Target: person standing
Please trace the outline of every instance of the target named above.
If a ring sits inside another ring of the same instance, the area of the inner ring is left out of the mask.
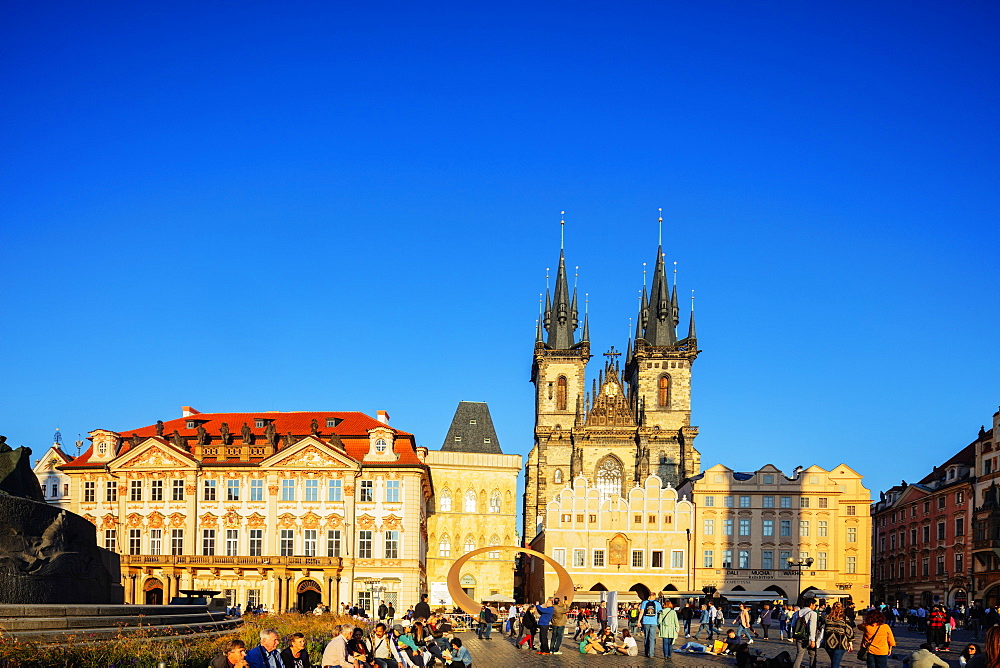
[[[690,635],[692,621],[695,613],[693,607],[689,604],[682,607],[678,615],[683,625],[684,638],[692,637]]]
[[[565,628],[567,621],[568,606],[565,598],[557,598],[553,605],[554,612],[550,624],[551,634],[550,649],[552,654],[557,655],[562,654],[560,650],[565,632]]]
[[[737,621],[737,638],[740,639],[742,635],[745,635],[749,644],[753,644],[753,639],[750,633],[750,626],[751,626],[749,609],[746,605],[741,603],[739,606],[739,613]]]
[[[885,619],[881,612],[873,609],[867,612],[858,628],[864,632],[861,644],[867,651],[867,656],[866,660],[868,668],[887,668],[890,654],[892,649],[896,644],[891,628],[885,623]]]
[[[679,632],[680,625],[677,613],[673,606],[672,600],[666,599],[658,615],[657,622],[657,634],[661,641],[664,658],[670,658],[672,655],[672,645]]]
[[[282,668],[283,664],[277,649],[279,642],[279,637],[277,631],[273,629],[265,629],[260,632],[260,644],[248,652],[244,658],[249,668]]]
[[[927,618],[927,642],[931,647],[933,651],[939,651],[943,648],[947,649],[947,645],[945,641],[945,626],[947,618],[946,614],[942,606],[936,605],[931,608]]]
[[[387,621],[386,619],[387,629],[392,627],[396,612],[394,606],[391,600],[387,607]]]
[[[654,594],[651,593],[645,603],[643,603],[641,621],[644,637],[644,655],[648,658],[655,656],[655,639],[657,634],[658,622],[658,617],[662,607],[656,599]]]
[[[760,617],[760,624],[762,632],[762,639],[768,639],[768,631],[773,622],[773,614],[771,606],[768,604],[764,604]]]
[[[507,616],[507,629],[508,637],[515,637],[515,627],[518,613],[516,605],[512,604],[508,607]]]
[[[535,608],[539,614],[538,623],[538,633],[540,641],[540,646],[538,654],[547,655],[551,653],[548,640],[548,635],[552,617],[554,613],[553,598],[549,597],[546,601],[544,606],[536,604]]]
[[[819,601],[815,598],[811,598],[807,607],[800,608],[797,614],[797,618],[793,618],[792,632],[794,641],[796,639],[797,650],[792,668],[801,668],[804,659],[808,654],[810,668],[816,668],[817,662],[817,654],[816,650],[819,639],[819,618],[816,609]],[[805,624],[807,633],[805,638],[797,639],[793,636],[800,620]]]
[[[378,621],[381,622],[385,622],[387,618],[388,614],[388,608],[383,599],[378,607],[377,611]]]
[[[710,606],[705,604],[701,604],[700,609],[699,625],[697,633],[695,635],[695,640],[698,640],[703,629],[707,632],[707,640],[712,641],[714,634],[714,628],[712,622],[712,618],[714,614],[714,606]]]
[[[535,650],[534,639],[537,627],[537,623],[534,614],[533,606],[526,605],[522,614],[519,634],[517,646],[520,648],[527,642],[530,650]]]
[[[605,601],[601,601],[599,607],[597,611],[597,618],[600,630],[603,634],[608,625],[608,612]]]
[[[430,608],[427,602],[427,594],[422,594],[420,602],[413,608],[413,619],[419,619],[426,620],[430,618]]]
[[[853,649],[854,627],[845,617],[843,604],[836,602],[825,616],[823,632],[822,645],[831,661],[831,668],[839,668],[844,655]]]

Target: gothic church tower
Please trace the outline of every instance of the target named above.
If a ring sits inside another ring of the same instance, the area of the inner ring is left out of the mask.
[[[678,310],[676,289],[668,289],[661,246],[658,250],[651,292],[643,290],[635,343],[629,343],[623,374],[618,361],[619,354],[613,347],[605,354],[607,360],[587,393],[586,370],[590,355],[589,324],[585,316],[581,335],[577,341],[578,317],[576,289],[570,297],[564,254],[561,250],[554,292],[546,294],[544,312],[537,328],[531,380],[535,387],[535,419],[534,446],[527,459],[524,504],[524,538],[530,543],[544,528],[545,509],[556,493],[581,475],[600,491],[602,499],[624,494],[654,473],[666,484],[677,487],[684,479],[700,472],[700,456],[693,443],[699,429],[690,425],[691,367],[698,354],[693,310],[687,338],[677,340]]]

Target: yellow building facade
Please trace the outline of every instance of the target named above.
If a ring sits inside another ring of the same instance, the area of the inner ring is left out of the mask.
[[[447,576],[454,562],[462,555],[474,549],[495,545],[517,545],[519,541],[516,527],[517,509],[516,488],[522,465],[521,455],[502,454],[487,404],[480,402],[460,402],[441,451],[428,451],[426,459],[435,483],[435,496],[428,518],[427,576],[429,589],[429,601],[432,606],[451,606],[452,600],[447,588]],[[515,553],[500,550],[486,553],[467,562],[461,574],[461,584],[466,593],[478,601],[491,595],[513,596]]]
[[[859,610],[870,605],[871,521],[869,511],[870,491],[862,485],[862,476],[843,463],[828,471],[816,465],[797,470],[789,477],[770,464],[752,473],[739,473],[719,464],[688,481],[679,491],[693,500],[698,511],[694,529],[694,590],[713,586],[719,591],[771,591],[794,602],[799,596],[812,591],[851,597]]]
[[[100,543],[120,554],[127,603],[165,603],[185,589],[219,590],[233,604],[261,604],[273,611],[312,609],[318,603],[360,602],[370,610],[382,600],[401,606],[415,604],[426,587],[426,508],[433,491],[424,448],[417,447],[413,435],[388,426],[388,415],[379,411],[379,420],[357,412],[280,413],[200,413],[185,406],[183,417],[130,431],[97,430],[90,433],[91,448],[60,469],[71,478],[71,510],[96,523]]]

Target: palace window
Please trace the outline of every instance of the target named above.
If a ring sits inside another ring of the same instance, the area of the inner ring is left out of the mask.
[[[824,520],[820,520],[818,523],[818,537],[828,537],[828,521]]]
[[[964,517],[956,517],[955,520],[955,533],[956,537],[959,536],[964,536]]]
[[[327,557],[341,557],[341,530],[327,530]]]
[[[703,496],[703,505],[706,507],[714,507],[715,505],[714,501],[715,497],[711,495]]]
[[[643,568],[644,562],[644,554],[643,550],[632,550],[632,558],[631,562],[633,568]]]
[[[138,529],[129,529],[129,555],[137,555],[141,554],[141,531]]]
[[[113,552],[117,551],[116,541],[117,537],[117,531],[113,529],[109,530],[105,530],[105,543],[104,547],[108,550]]]
[[[763,497],[763,508],[774,508],[774,496],[769,495]]]
[[[83,502],[88,503],[95,502],[95,491],[96,483],[92,482],[84,482],[83,493]]]
[[[739,536],[751,536],[751,520],[747,518],[748,519],[739,519]]]
[[[182,555],[184,552],[184,548],[183,529],[171,529],[171,555],[176,556]]]
[[[573,567],[577,568],[581,568],[585,566],[585,549],[573,549]]]
[[[343,487],[342,480],[338,479],[328,479],[328,502],[339,502],[343,500]]]
[[[117,502],[117,485],[115,481],[106,481],[106,502]]]
[[[848,574],[855,574],[857,571],[857,556],[846,556],[845,571]]]
[[[216,533],[215,529],[203,529],[203,539],[202,554],[206,556],[211,556],[215,555],[215,547]]]
[[[723,497],[724,507],[730,508],[734,507],[734,496],[728,495]]]
[[[314,529],[305,529],[303,532],[303,556],[308,557],[317,557],[318,541],[318,530]]]
[[[791,537],[791,520],[780,520],[779,531],[781,537]]]
[[[714,519],[705,518],[703,522],[703,535],[714,535],[715,521]]]
[[[384,453],[387,449],[387,441],[383,439],[377,439],[375,445],[375,449],[377,453]]]
[[[817,552],[817,570],[827,570],[827,552]]]
[[[714,568],[714,550],[703,550],[703,568]]]
[[[150,529],[150,554],[155,556],[157,555],[161,555],[162,551],[162,529]]]
[[[163,501],[163,480],[151,480],[151,495],[150,499],[154,502],[159,502]]]
[[[846,515],[851,516],[855,516],[856,514],[856,506],[850,505],[846,507]]]
[[[847,527],[847,542],[852,543],[857,543],[857,527]]]
[[[722,568],[732,568],[733,550],[731,549],[724,549],[722,552]]]
[[[658,383],[658,405],[661,407],[668,407],[670,404],[670,376],[665,374],[660,376]]]
[[[359,502],[374,502],[374,481],[368,480],[363,480],[360,484],[360,495]]]
[[[764,474],[763,477],[763,484],[774,484],[774,475],[772,474]]]
[[[226,500],[229,502],[238,502],[240,499],[240,481],[237,479],[229,479],[227,482],[227,496]]]
[[[769,519],[765,519],[763,522],[763,536],[770,537],[774,535],[774,520]]]
[[[566,410],[567,404],[567,380],[565,376],[559,376],[557,381],[556,408],[558,410]]]
[[[306,479],[304,489],[304,501],[309,502],[319,501],[319,479]]]
[[[249,535],[248,550],[249,556],[262,556],[263,536],[263,529],[249,529]]]
[[[226,556],[239,556],[239,531],[236,529],[226,529]]]
[[[294,552],[294,531],[290,529],[281,529],[279,536],[279,556],[293,556]]]
[[[819,497],[818,500],[818,508],[823,509],[828,508],[828,497]]]
[[[680,569],[684,568],[684,552],[681,550],[671,550],[671,569]]]
[[[937,540],[945,540],[945,521],[941,521],[937,523]]]
[[[592,563],[593,567],[605,567],[605,549],[593,549],[593,559]]]
[[[789,569],[788,560],[791,556],[791,551],[779,551],[779,561],[781,569],[785,570]]]
[[[617,458],[609,456],[604,458],[598,466],[596,479],[601,501],[603,501],[614,496],[620,496],[623,474],[622,464]]]
[[[810,501],[809,497],[800,497],[800,508],[809,508],[810,506]]]
[[[663,568],[663,550],[655,550],[651,552],[651,562],[650,564],[652,568]]]
[[[561,565],[565,566],[566,552],[566,548],[553,548],[553,559]]]
[[[217,487],[217,480],[204,480],[203,489],[203,501],[216,501],[217,499],[216,493]]]
[[[751,508],[751,497],[748,495],[741,495],[739,498],[739,508]]]
[[[295,502],[295,480],[291,479],[283,479],[281,482],[281,493],[280,500],[284,502]]]
[[[369,559],[373,557],[373,531],[369,530],[363,530],[358,532],[358,558]]]
[[[723,535],[728,536],[733,536],[733,519],[729,518],[723,518]]]
[[[780,496],[780,508],[791,508],[791,496]]]
[[[390,530],[385,532],[384,559],[399,559],[399,531],[395,530]]]
[[[401,481],[395,480],[390,480],[386,482],[386,496],[385,501],[388,503],[400,503],[401,487]]]
[[[738,568],[743,569],[750,569],[750,554],[749,550],[738,550]]]
[[[184,480],[180,480],[174,479],[172,482],[172,490],[171,501],[184,501]]]
[[[762,561],[761,565],[762,569],[767,570],[773,569],[773,562],[774,554],[773,550],[763,550],[762,553]]]
[[[799,535],[801,537],[808,537],[810,532],[810,522],[806,520],[800,520]]]

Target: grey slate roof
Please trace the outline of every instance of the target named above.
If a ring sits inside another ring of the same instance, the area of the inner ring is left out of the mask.
[[[441,449],[443,451],[495,454],[502,454],[487,403],[482,402],[461,401],[458,405],[451,424]]]

